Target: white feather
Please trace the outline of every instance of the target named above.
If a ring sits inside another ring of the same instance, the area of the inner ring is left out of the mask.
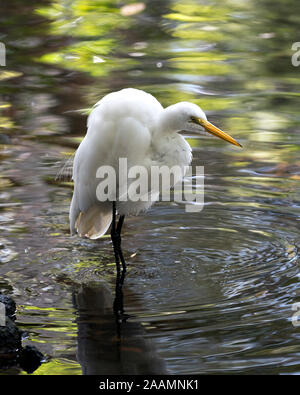
[[[70,225],[71,233],[77,230],[80,235],[92,238],[97,238],[103,235],[108,229],[111,222],[111,202],[101,202],[96,196],[96,189],[99,181],[96,177],[97,168],[104,165],[112,166],[118,174],[119,158],[127,158],[129,168],[134,165],[143,165],[149,173],[152,165],[166,165],[170,167],[177,165],[183,167],[189,165],[192,159],[191,148],[181,135],[175,132],[182,130],[187,125],[191,115],[206,117],[202,110],[196,105],[189,103],[179,103],[164,109],[161,105],[153,96],[140,90],[132,89],[125,89],[107,95],[96,104],[88,119],[88,130],[75,155],[73,169],[74,191],[70,212]],[[153,202],[132,201],[122,202],[117,201],[117,208],[120,215],[136,214],[150,207]],[[159,195],[159,191],[152,191],[155,200]]]

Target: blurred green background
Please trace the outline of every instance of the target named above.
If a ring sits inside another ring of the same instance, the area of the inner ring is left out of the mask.
[[[6,45],[6,66],[0,66],[0,227],[0,291],[14,296],[19,307],[17,320],[29,334],[26,341],[37,346],[49,358],[35,374],[142,373],[164,372],[179,373],[299,373],[299,330],[291,324],[292,304],[299,301],[300,141],[300,68],[292,65],[293,43],[300,41],[300,3],[296,0],[247,0],[123,1],[89,0],[25,1],[11,0],[0,3],[0,41]],[[125,326],[124,348],[113,337],[115,324],[110,303],[104,304],[103,289],[114,290],[114,264],[108,237],[95,242],[68,237],[68,212],[72,184],[55,181],[55,175],[74,151],[86,131],[86,117],[92,107],[104,94],[127,87],[136,87],[152,93],[164,106],[184,100],[199,104],[211,121],[234,136],[244,147],[242,151],[209,137],[188,138],[194,150],[194,164],[205,165],[205,208],[200,214],[187,215],[181,206],[159,203],[146,215],[128,220],[123,243],[129,267],[125,285],[125,309],[131,316]],[[85,329],[86,313],[94,327]],[[86,306],[96,306],[92,313]],[[96,356],[91,350],[102,350]]]

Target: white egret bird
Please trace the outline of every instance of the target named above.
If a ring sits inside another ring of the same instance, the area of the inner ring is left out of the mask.
[[[115,169],[118,180],[120,158],[126,158],[129,166],[140,165],[150,171],[151,166],[179,166],[183,169],[190,164],[192,159],[191,148],[179,132],[186,131],[201,134],[205,131],[237,146],[241,146],[236,140],[210,123],[201,108],[195,104],[187,102],[180,102],[165,108],[151,95],[141,90],[129,88],[108,94],[97,103],[89,116],[87,133],[76,152],[73,167],[74,192],[70,209],[70,228],[72,235],[76,230],[80,236],[96,239],[104,235],[112,223],[111,233],[117,266],[119,268],[119,258],[125,270],[125,263],[120,246],[121,242],[121,229],[124,221],[125,215],[136,214],[143,210],[148,209],[159,196],[159,191],[152,192],[152,198],[147,201],[121,201],[117,192],[125,186],[117,184],[116,198],[104,200],[97,197],[97,186],[99,182],[96,171],[102,166],[109,166]],[[116,222],[116,214],[120,216],[118,224]]]

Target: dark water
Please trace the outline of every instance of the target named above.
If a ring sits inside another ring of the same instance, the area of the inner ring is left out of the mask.
[[[292,44],[299,39],[300,4],[297,0],[273,1],[149,1],[125,7],[130,2],[69,0],[27,2],[14,0],[0,6],[0,41],[6,44],[6,66],[0,68],[0,131],[1,135],[0,222],[0,290],[14,297],[18,305],[17,323],[28,335],[23,344],[35,345],[48,358],[33,374],[183,373],[300,373],[300,328],[292,324],[293,304],[299,301],[300,153],[300,119],[299,106],[300,68],[292,65]],[[124,230],[123,249],[129,268],[124,287],[124,305],[128,320],[121,325],[121,340],[112,310],[114,294],[115,266],[109,236],[95,242],[68,235],[68,211],[72,191],[70,182],[55,182],[56,172],[75,149],[85,132],[86,114],[93,104],[108,92],[129,86],[143,89],[153,94],[165,105],[184,100],[195,102],[203,108],[211,121],[228,131],[244,145],[242,150],[211,138],[188,139],[194,150],[194,164],[205,166],[205,206],[203,212],[187,214],[181,205],[158,203],[145,215],[128,219]]]

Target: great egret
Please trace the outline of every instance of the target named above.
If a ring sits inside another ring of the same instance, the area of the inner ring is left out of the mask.
[[[116,172],[118,178],[120,158],[126,158],[129,166],[140,165],[150,171],[152,165],[160,166],[164,165],[171,167],[178,165],[183,169],[190,164],[192,159],[191,148],[187,142],[178,132],[187,131],[200,134],[205,131],[226,141],[237,146],[241,146],[238,142],[209,122],[205,114],[199,106],[188,102],[180,102],[164,109],[160,103],[151,95],[141,90],[130,88],[111,93],[102,98],[95,106],[88,119],[88,130],[75,155],[73,168],[74,191],[70,211],[70,228],[72,235],[76,230],[80,236],[96,239],[105,234],[112,223],[111,232],[117,266],[119,271],[119,259],[125,271],[126,267],[121,248],[121,229],[124,221],[125,215],[136,214],[143,210],[148,209],[159,196],[159,191],[152,191],[152,198],[147,201],[121,201],[118,192],[125,186],[117,184],[116,198],[103,201],[97,194],[97,186],[99,182],[96,171],[102,166],[111,166]],[[117,225],[116,221],[117,212],[120,217]]]

